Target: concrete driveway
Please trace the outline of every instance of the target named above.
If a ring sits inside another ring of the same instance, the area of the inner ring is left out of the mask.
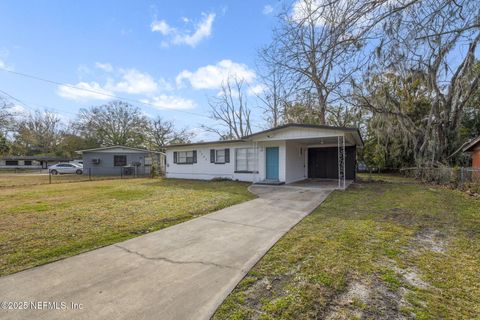
[[[146,235],[49,264],[0,278],[0,301],[27,302],[26,310],[0,310],[0,318],[17,319],[209,319],[224,299],[257,261],[291,228],[320,204],[333,189],[298,186],[252,186],[251,191],[260,195],[257,199],[240,204]]]

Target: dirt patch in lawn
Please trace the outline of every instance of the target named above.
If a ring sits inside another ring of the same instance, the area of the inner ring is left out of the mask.
[[[415,183],[395,182],[393,178],[389,183],[375,182],[355,184],[344,192],[336,191],[318,208],[284,236],[250,272],[225,301],[215,314],[214,319],[473,319],[480,318],[480,238],[476,236],[480,231],[480,202],[459,192]]]
[[[407,319],[414,318],[414,315],[407,311],[411,306],[406,297],[412,290],[402,286],[393,286],[380,275],[374,275],[370,277],[351,281],[348,285],[346,291],[334,299],[325,313],[319,317],[328,320],[367,319]],[[418,275],[398,268],[394,268],[398,274],[400,283],[408,278],[412,283],[425,285],[419,279]]]
[[[413,240],[414,246],[416,246],[418,249],[429,250],[436,253],[445,253],[447,244],[446,235],[438,230],[432,229],[426,228],[428,229],[423,229],[418,232]]]

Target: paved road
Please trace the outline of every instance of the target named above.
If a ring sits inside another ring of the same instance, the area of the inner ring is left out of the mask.
[[[4,301],[30,301],[57,302],[60,309],[66,304],[66,310],[0,311],[0,319],[163,319],[208,319],[225,298],[248,271],[268,250],[278,239],[322,202],[332,190],[321,188],[308,188],[283,186],[273,187],[254,186],[250,189],[259,195],[257,199],[240,204],[140,237],[8,276],[0,278],[0,299]],[[81,305],[81,309],[72,308],[72,304]]]

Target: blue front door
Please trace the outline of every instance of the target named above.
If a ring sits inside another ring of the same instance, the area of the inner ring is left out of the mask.
[[[269,147],[267,148],[266,149],[266,179],[269,180],[279,180],[279,148],[277,147]]]

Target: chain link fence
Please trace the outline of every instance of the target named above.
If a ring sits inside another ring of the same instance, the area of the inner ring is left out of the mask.
[[[405,176],[421,180],[425,182],[439,184],[449,184],[457,186],[460,185],[467,185],[471,184],[480,186],[480,168],[475,168],[463,167],[459,168],[443,167],[430,167],[418,168],[403,168],[399,170]]]
[[[460,174],[460,181],[463,183],[475,183],[480,185],[480,168],[463,168],[462,166]]]
[[[161,172],[153,166],[143,166],[139,167],[129,166],[123,167],[97,168],[86,168],[82,169],[82,172],[64,174],[46,169],[26,170],[27,169],[17,170],[0,170],[0,187],[10,187],[35,185],[90,181],[121,179],[150,178],[161,176]]]

